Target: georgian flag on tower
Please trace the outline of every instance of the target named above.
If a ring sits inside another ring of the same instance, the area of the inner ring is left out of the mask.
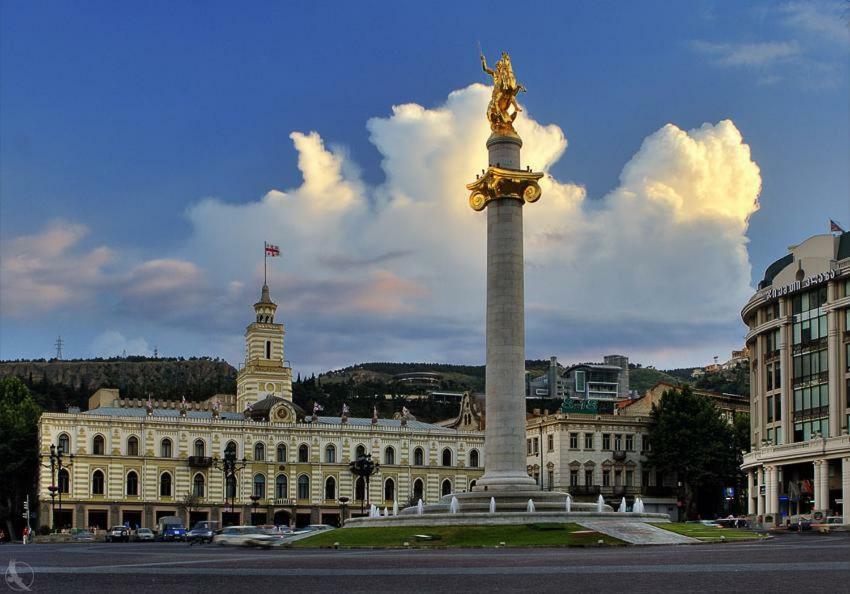
[[[831,219],[829,220],[830,226],[830,233],[844,233],[845,231],[840,225]]]
[[[274,245],[265,242],[265,256],[278,257],[280,256],[280,250],[278,246]]]

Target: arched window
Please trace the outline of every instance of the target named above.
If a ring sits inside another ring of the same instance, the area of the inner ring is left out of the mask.
[[[66,494],[70,492],[70,478],[67,469],[64,468],[58,471],[58,488],[60,493]]]
[[[285,444],[281,443],[277,445],[276,452],[277,461],[280,463],[286,463],[286,457],[287,449]]]
[[[267,359],[271,359],[271,341],[266,340],[265,345],[265,358]]]
[[[325,449],[325,463],[336,463],[336,447],[332,444],[328,444]]]
[[[452,485],[450,480],[449,479],[445,479],[442,483],[441,488],[441,494],[444,496],[448,495],[452,493]]]
[[[424,465],[424,452],[422,448],[418,447],[414,450],[414,465],[419,466]]]
[[[229,453],[232,452],[234,456],[237,454],[237,446],[235,442],[231,440],[226,445],[225,449],[225,453]]]
[[[265,461],[265,445],[261,442],[257,442],[254,447],[254,461]]]
[[[160,477],[159,492],[161,497],[171,497],[172,493],[172,476],[169,472],[164,472]]]
[[[194,456],[199,457],[205,457],[205,442],[201,439],[196,439],[194,443]]]
[[[365,500],[365,487],[366,485],[364,477],[358,477],[355,484],[355,501],[361,501]]]
[[[95,470],[93,474],[92,473],[91,491],[93,495],[104,495],[104,476],[102,470]]]
[[[134,436],[130,436],[127,441],[127,456],[138,456],[139,449],[139,445],[138,438]]]
[[[395,449],[390,446],[385,449],[384,460],[384,464],[391,465],[395,465]]]
[[[332,500],[336,499],[336,483],[335,478],[331,476],[326,479],[325,484],[325,500]]]
[[[164,438],[161,442],[161,457],[166,458],[172,458],[172,441],[168,438]]]
[[[384,501],[391,501],[395,500],[395,484],[393,479],[391,477],[385,481],[384,488]]]
[[[266,486],[266,481],[265,476],[261,474],[254,475],[253,488],[253,495],[263,499],[265,498]]]
[[[357,459],[358,458],[365,457],[366,453],[366,449],[364,445],[361,444],[357,446],[355,458]]]
[[[423,499],[424,488],[424,484],[422,479],[415,479],[413,487],[413,495],[416,500]]]
[[[309,462],[309,447],[305,444],[300,444],[298,452],[298,462]]]
[[[105,447],[104,444],[104,437],[101,435],[97,435],[93,438],[92,445],[92,455],[103,455]]]
[[[452,466],[452,453],[449,448],[445,448],[442,452],[442,466]]]
[[[470,451],[469,458],[469,467],[479,467],[480,464],[479,459],[479,452],[474,449]]]
[[[298,477],[298,499],[310,499],[310,480],[308,475],[303,474]]]
[[[469,484],[469,492],[472,492],[476,484],[476,480],[472,480]]]
[[[70,439],[69,434],[63,433],[58,436],[57,445],[59,451],[68,454],[70,453]]]
[[[288,498],[288,491],[287,478],[284,474],[280,474],[276,476],[275,483],[275,497],[278,499],[284,499]]]
[[[205,487],[205,480],[203,474],[196,474],[193,481],[193,494],[197,497],[204,497]]]
[[[129,471],[126,477],[126,494],[129,496],[138,496],[138,474],[134,471]]]
[[[226,484],[226,498],[231,499],[235,499],[237,489],[237,485],[235,476],[228,476]]]

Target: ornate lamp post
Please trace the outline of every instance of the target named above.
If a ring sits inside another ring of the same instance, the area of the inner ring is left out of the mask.
[[[56,529],[55,502],[58,493],[59,503],[59,512],[62,513],[62,488],[57,483],[56,476],[64,468],[71,466],[74,458],[74,454],[66,454],[61,448],[57,448],[55,444],[51,444],[49,454],[40,456],[40,460],[47,456],[50,464],[40,464],[45,468],[49,468],[51,472],[51,484],[48,488],[51,498],[51,511],[53,528]],[[70,461],[65,464],[64,460],[66,457]]]
[[[247,466],[247,459],[236,460],[236,450],[225,450],[223,459],[215,458],[212,461],[213,466],[217,469],[223,472],[225,479],[225,505],[230,499],[230,512],[233,513],[234,509],[236,494],[236,474]]]
[[[346,515],[347,505],[350,499],[346,496],[340,496],[338,500],[340,505],[340,528],[344,525],[346,519]]]
[[[359,478],[363,477],[365,481],[366,499],[366,503],[369,503],[369,491],[370,477],[380,471],[380,465],[372,460],[370,454],[365,454],[350,462],[349,468],[352,473]],[[361,498],[361,514],[364,510],[364,503]]]

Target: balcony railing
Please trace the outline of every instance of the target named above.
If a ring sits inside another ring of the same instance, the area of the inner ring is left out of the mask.
[[[276,506],[290,506],[295,504],[295,500],[290,498],[275,498],[272,503]]]
[[[190,467],[195,467],[206,468],[212,466],[212,458],[204,456],[190,456],[187,458],[187,462]]]

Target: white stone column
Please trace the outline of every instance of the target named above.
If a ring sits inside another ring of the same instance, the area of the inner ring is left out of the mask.
[[[748,514],[752,515],[756,513],[756,505],[754,497],[756,494],[757,496],[754,472],[752,469],[747,472],[747,485],[748,489],[747,494],[747,501],[748,505],[747,510]]]
[[[756,501],[756,511],[757,515],[762,516],[765,514],[765,497],[761,493],[761,487],[763,484],[763,473],[761,468],[757,468],[756,471],[757,484],[756,491],[757,500]]]
[[[814,463],[814,479],[813,483],[814,489],[814,502],[816,511],[826,511],[829,505],[828,486],[828,460],[816,460]]]
[[[497,198],[487,205],[487,285],[486,308],[486,360],[485,387],[487,398],[487,422],[485,434],[487,457],[485,473],[476,485],[476,490],[516,490],[535,489],[535,481],[526,473],[524,310],[523,201],[515,198]],[[493,136],[487,141],[490,166],[520,170],[520,148],[523,142],[517,137]]]
[[[845,525],[850,525],[850,456],[842,458],[842,500],[843,498],[842,513],[843,521]]]
[[[778,512],[778,496],[777,473],[777,469],[774,465],[765,466],[766,472],[766,492],[765,496],[766,500],[765,505],[765,513],[776,515]]]

